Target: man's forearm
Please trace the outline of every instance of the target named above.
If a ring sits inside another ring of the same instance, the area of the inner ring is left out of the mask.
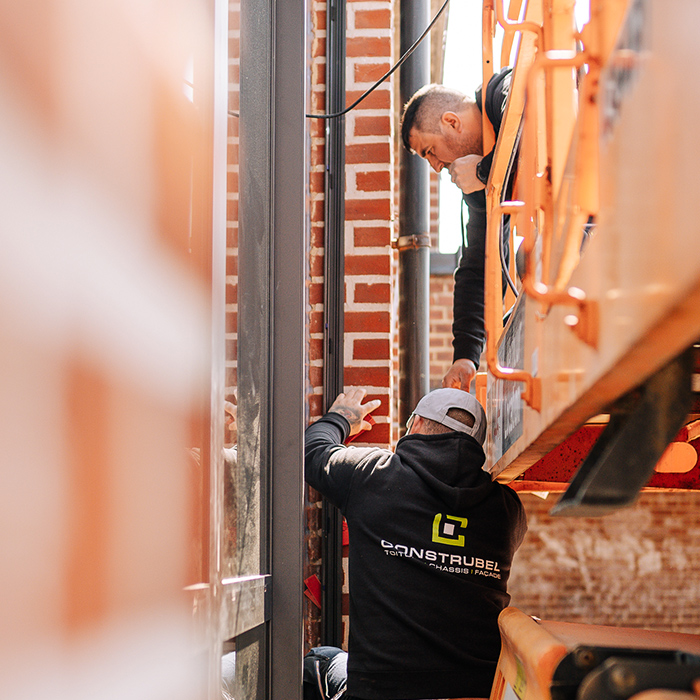
[[[335,449],[343,448],[343,444],[349,433],[349,425],[347,419],[337,413],[327,413],[319,420],[309,426],[305,433],[305,469],[307,481],[318,488],[312,481],[317,481],[317,476],[323,469],[328,461],[329,454]]]
[[[305,434],[305,478],[308,484],[320,492],[335,505],[342,509],[350,482],[352,471],[352,465],[347,464],[341,459],[333,459],[342,450],[344,454],[347,449],[343,443],[350,431],[348,421],[340,414],[329,412],[318,421],[308,427]]]
[[[478,369],[485,335],[484,330],[484,299],[483,274],[477,250],[467,248],[463,256],[468,259],[462,261],[455,273],[455,281],[453,303],[453,338],[454,360],[465,359],[471,360]]]

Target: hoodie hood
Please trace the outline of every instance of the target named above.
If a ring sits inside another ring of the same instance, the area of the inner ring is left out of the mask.
[[[474,438],[463,433],[452,432],[443,434],[429,435],[416,434],[404,436],[397,444],[396,453],[403,465],[415,472],[430,489],[451,509],[458,509],[473,506],[483,500],[491,491],[494,485],[490,476],[482,468],[485,461],[485,455],[482,448]]]

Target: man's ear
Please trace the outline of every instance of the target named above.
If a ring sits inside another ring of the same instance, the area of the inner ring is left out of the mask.
[[[452,111],[447,111],[442,114],[440,122],[449,129],[452,129],[459,133],[462,129],[462,121],[459,115]]]
[[[422,433],[423,428],[425,424],[424,418],[418,415],[414,415],[413,423],[412,424],[410,434],[417,434]]]

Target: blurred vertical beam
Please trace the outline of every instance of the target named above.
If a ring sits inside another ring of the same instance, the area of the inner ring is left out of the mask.
[[[103,372],[81,356],[69,362],[66,368],[66,419],[68,455],[67,460],[72,507],[69,513],[69,543],[66,570],[66,607],[64,611],[65,627],[70,634],[77,635],[97,626],[108,610],[109,510],[110,461],[109,456],[109,410],[110,386]]]
[[[222,539],[226,531],[224,525],[224,469],[223,458],[225,385],[226,381],[225,357],[226,285],[227,146],[228,62],[228,0],[209,0],[212,25],[211,69],[212,91],[209,101],[211,112],[210,158],[211,198],[211,223],[210,322],[211,326],[209,432],[208,436],[210,467],[210,590],[214,604],[210,606],[210,622],[215,633],[214,645],[210,652],[210,697],[218,697],[221,693],[221,657],[224,632],[220,610],[222,595]]]

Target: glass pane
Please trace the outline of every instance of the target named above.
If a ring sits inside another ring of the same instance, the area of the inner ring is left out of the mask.
[[[240,0],[229,2],[229,47],[228,70],[229,83],[227,157],[227,224],[226,305],[226,381],[225,393],[230,412],[236,414],[235,427],[229,415],[226,437],[226,455],[224,481],[224,526],[221,534],[222,578],[231,578],[265,573],[261,533],[264,520],[263,493],[260,465],[267,425],[260,417],[266,415],[267,396],[261,397],[254,392],[257,387],[267,387],[256,381],[256,376],[266,365],[267,347],[259,347],[262,343],[246,345],[246,339],[239,336],[239,312],[246,313],[238,307],[242,300],[252,306],[263,304],[254,321],[265,329],[269,315],[269,306],[266,289],[269,278],[266,267],[267,254],[253,254],[256,263],[262,266],[260,275],[249,269],[239,277],[239,236],[241,229],[240,213],[245,207],[245,173],[241,172],[241,155],[251,137],[244,133],[245,125],[269,121],[270,104],[258,101],[243,101],[245,112],[241,114],[240,48],[246,37],[242,36]],[[260,148],[269,149],[269,137],[266,133]],[[256,240],[256,231],[247,233]],[[245,379],[239,386],[239,379],[243,374]],[[268,22],[258,27],[270,27]],[[249,335],[259,337],[257,332]]]
[[[265,691],[266,687],[265,661],[266,655],[266,625],[261,625],[247,632],[224,644],[222,658],[222,697],[226,700],[259,700],[267,696]]]
[[[239,144],[240,72],[240,1],[229,2],[228,81],[227,181],[227,208],[226,319],[226,381],[225,396],[228,407],[234,406],[235,422],[227,413],[227,426],[225,440],[226,458],[224,468],[224,530],[222,534],[222,560],[224,577],[232,577],[239,574],[236,564],[238,507],[237,500],[238,448],[237,403],[238,344],[237,331],[238,305],[238,264]]]

